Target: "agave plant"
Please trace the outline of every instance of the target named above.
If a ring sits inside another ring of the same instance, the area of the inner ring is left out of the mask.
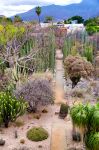
[[[79,128],[82,136],[82,141],[83,143],[84,136],[89,129],[90,131],[91,126],[90,128],[90,119],[92,115],[93,111],[93,109],[94,107],[89,104],[85,105],[81,104],[77,105],[76,105],[71,108],[70,114],[72,119],[73,125],[73,130],[75,130],[75,126]]]
[[[85,130],[86,127],[87,121],[88,123],[87,112],[85,108],[82,104],[78,104],[80,105],[74,105],[76,106],[72,107],[70,114],[72,118],[73,124],[77,126],[77,127],[84,128]]]
[[[90,120],[91,124],[92,131],[93,130],[99,132],[99,104],[97,104],[94,108],[93,113]]]
[[[70,114],[72,119],[73,125],[77,126],[78,127],[79,127],[82,132],[82,141],[83,139],[85,140],[81,142],[84,142],[85,141],[86,146],[91,150],[98,150],[99,148],[99,104],[97,104],[94,106],[88,105],[90,104],[85,105],[79,104],[80,105],[76,105],[71,108]]]
[[[85,143],[86,143],[86,147],[90,150],[99,150],[99,132],[94,132],[96,133],[93,132],[91,133],[86,134]]]

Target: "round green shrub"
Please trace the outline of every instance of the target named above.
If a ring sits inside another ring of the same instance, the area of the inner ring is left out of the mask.
[[[42,141],[48,138],[48,132],[44,129],[41,127],[34,127],[27,132],[27,137],[29,140],[39,142],[37,141]]]

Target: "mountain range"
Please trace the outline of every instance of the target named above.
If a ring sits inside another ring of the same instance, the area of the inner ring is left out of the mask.
[[[57,20],[57,21],[66,19],[76,15],[80,15],[81,16],[85,19],[91,18],[92,17],[99,16],[99,0],[82,0],[82,2],[77,4],[72,4],[64,6],[56,5],[43,6],[42,8],[42,12],[40,18],[41,16],[41,21],[44,21],[45,17],[48,16],[53,16],[54,19]],[[18,14],[24,21],[36,20],[37,18],[37,16],[35,12],[35,8],[33,9],[32,9],[24,13]]]

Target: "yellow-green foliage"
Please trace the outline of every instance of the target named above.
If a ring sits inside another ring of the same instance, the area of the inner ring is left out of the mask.
[[[4,45],[9,41],[13,39],[14,37],[18,37],[17,38],[21,36],[23,36],[21,35],[25,32],[25,28],[23,27],[17,27],[11,24],[9,24],[4,26],[0,25],[0,44]]]
[[[1,33],[4,29],[3,25],[0,25],[0,31]]]
[[[24,121],[20,120],[16,120],[15,125],[18,127],[24,126]]]
[[[40,127],[35,127],[31,129],[27,132],[27,138],[32,141],[39,142],[37,141],[42,141],[48,138],[48,133],[44,128]]]
[[[5,124],[5,127],[8,127],[10,121],[14,121],[20,116],[25,113],[25,111],[27,107],[27,103],[23,102],[23,100],[19,100],[14,97],[13,97],[7,92],[8,93],[2,92],[0,94],[0,118],[1,122]]]

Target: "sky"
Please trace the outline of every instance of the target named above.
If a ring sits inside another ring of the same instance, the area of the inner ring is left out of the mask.
[[[79,3],[83,0],[0,0],[0,15],[4,15],[8,17],[12,16],[16,14],[25,12],[37,6],[44,6],[53,4],[60,5],[66,5],[74,3]]]

